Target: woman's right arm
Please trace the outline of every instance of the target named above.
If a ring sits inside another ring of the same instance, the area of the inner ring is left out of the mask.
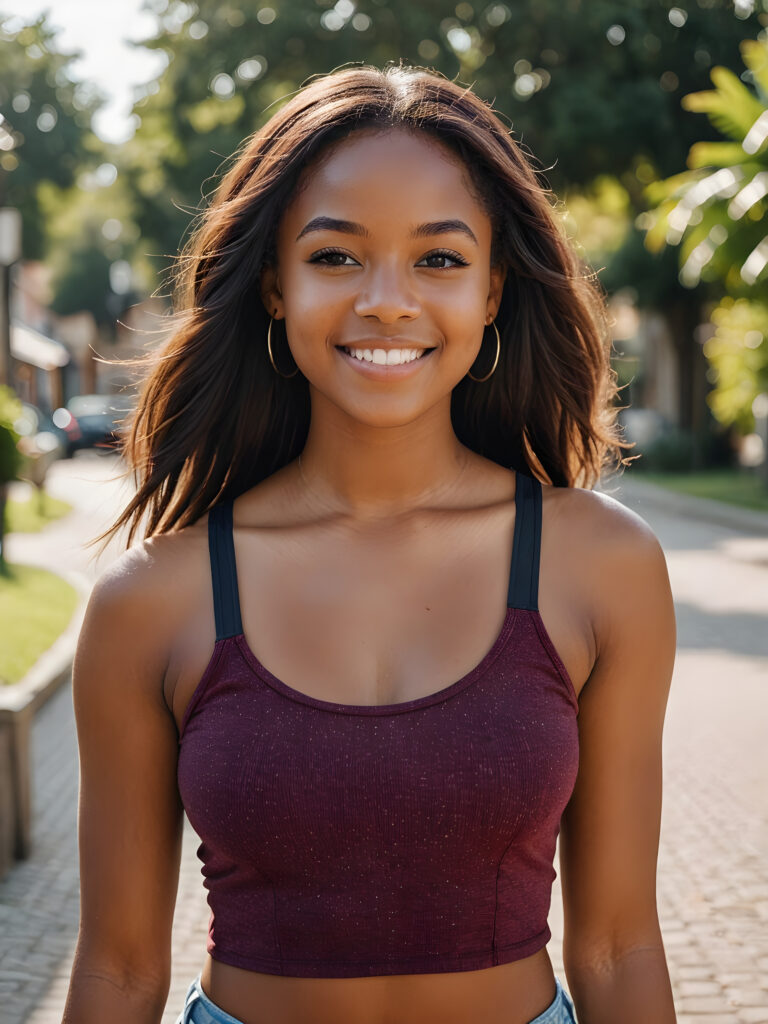
[[[126,551],[99,579],[91,595],[80,635],[73,667],[73,695],[80,759],[80,787],[78,817],[81,901],[80,925],[71,979],[62,1024],[159,1024],[170,986],[171,932],[179,874],[183,814],[176,783],[178,740],[175,723],[163,697],[169,631],[167,596],[158,591],[158,567],[144,548]]]

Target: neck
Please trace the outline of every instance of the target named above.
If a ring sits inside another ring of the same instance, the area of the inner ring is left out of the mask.
[[[313,418],[298,468],[297,481],[303,490],[326,509],[366,519],[382,518],[437,504],[455,489],[472,459],[472,454],[456,437],[450,422],[450,410],[447,406],[447,417],[438,410],[412,423],[390,427],[370,426],[357,422],[352,426]]]

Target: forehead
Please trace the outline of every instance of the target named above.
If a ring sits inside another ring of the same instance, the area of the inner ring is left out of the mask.
[[[467,169],[461,158],[437,139],[424,132],[394,128],[382,130],[361,129],[333,144],[302,172],[293,200],[285,210],[284,224],[292,230],[318,213],[339,216],[369,224],[411,222],[461,216],[480,230],[485,213],[472,191]]]

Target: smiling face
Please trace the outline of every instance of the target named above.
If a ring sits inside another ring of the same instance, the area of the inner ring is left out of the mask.
[[[283,214],[277,230],[276,265],[263,271],[261,296],[270,315],[283,318],[293,359],[309,382],[313,417],[326,403],[355,420],[375,427],[406,424],[443,402],[449,408],[451,392],[471,367],[480,350],[485,326],[495,318],[501,298],[505,270],[490,265],[492,229],[490,218],[472,193],[463,161],[433,137],[399,128],[382,131],[362,129],[334,145],[302,175],[297,193]]]

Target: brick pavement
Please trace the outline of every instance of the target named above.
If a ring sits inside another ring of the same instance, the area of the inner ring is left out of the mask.
[[[768,541],[745,537],[726,528],[687,522],[628,500],[652,524],[667,552],[678,620],[678,654],[664,734],[664,798],[658,874],[659,911],[680,1024],[760,1024],[768,1021],[768,798],[766,763],[768,659]],[[0,1013],[4,1024],[59,1024],[69,979],[78,915],[78,880],[75,833],[77,765],[70,687],[65,685],[38,715],[33,736],[35,815],[34,853],[0,883]],[[202,965],[208,909],[196,856],[197,838],[186,822],[173,940],[173,978],[163,1024],[174,1024],[188,983]],[[565,984],[561,953],[562,911],[559,878],[553,888],[550,953],[557,972]]]

